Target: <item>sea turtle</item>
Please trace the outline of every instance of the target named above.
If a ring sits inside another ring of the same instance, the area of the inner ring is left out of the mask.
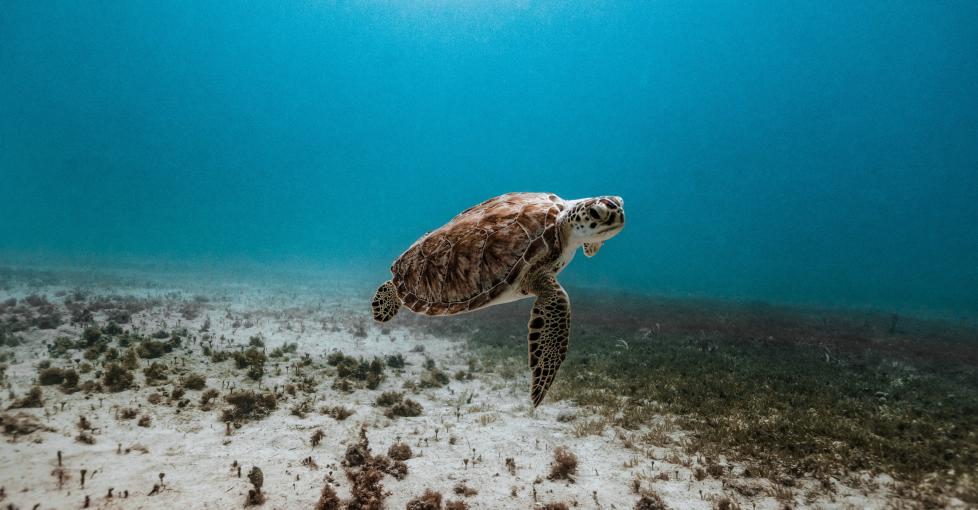
[[[379,287],[372,301],[372,313],[375,320],[382,322],[392,319],[402,305],[417,313],[429,315],[453,315],[535,295],[529,324],[528,346],[531,375],[531,397],[534,408],[540,404],[566,354],[569,339],[570,307],[568,296],[555,277],[572,259],[580,245],[588,258],[594,256],[604,242],[622,231],[625,219],[622,199],[616,195],[565,201],[552,193],[509,193],[485,201],[460,213],[445,225],[424,235],[394,261],[391,267],[393,278]]]

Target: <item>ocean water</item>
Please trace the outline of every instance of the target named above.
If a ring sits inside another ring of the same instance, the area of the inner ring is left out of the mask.
[[[0,261],[6,265],[50,263],[82,268],[123,263],[217,265],[242,263],[262,271],[293,266],[362,274],[379,283],[388,277],[389,263],[418,237],[472,204],[508,191],[550,191],[567,198],[612,194],[624,197],[629,223],[593,260],[579,257],[561,277],[568,287],[596,286],[645,293],[920,312],[959,317],[978,316],[978,4],[971,2],[535,2],[523,1],[311,2],[34,2],[0,2]]]

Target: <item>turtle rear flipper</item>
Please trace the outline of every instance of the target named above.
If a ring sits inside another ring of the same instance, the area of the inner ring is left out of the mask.
[[[392,281],[389,280],[380,286],[374,296],[371,304],[373,319],[379,322],[385,322],[391,320],[397,313],[402,304],[401,300],[398,297],[396,289]]]

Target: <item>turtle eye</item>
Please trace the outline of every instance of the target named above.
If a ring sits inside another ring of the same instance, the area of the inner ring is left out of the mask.
[[[591,218],[596,220],[601,218],[597,209],[597,208],[592,206],[588,209],[588,213]]]

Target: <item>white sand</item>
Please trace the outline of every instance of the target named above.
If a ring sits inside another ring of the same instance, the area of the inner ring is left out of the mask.
[[[56,385],[44,387],[44,409],[24,409],[58,432],[40,432],[0,442],[0,483],[7,495],[0,504],[22,508],[81,508],[87,494],[93,508],[242,508],[250,485],[245,474],[254,465],[264,470],[265,509],[312,508],[328,474],[339,483],[338,495],[348,497],[349,484],[340,465],[346,447],[356,441],[358,428],[366,424],[373,454],[380,454],[399,439],[409,444],[416,456],[406,462],[410,472],[402,482],[385,476],[388,508],[404,508],[407,501],[432,487],[447,499],[463,499],[472,508],[532,508],[555,501],[582,508],[632,508],[639,497],[632,492],[632,480],[640,478],[642,488],[655,490],[672,509],[709,509],[724,495],[746,508],[781,508],[767,480],[737,478],[738,467],[722,481],[710,477],[696,482],[689,467],[664,461],[688,458],[678,447],[627,447],[624,437],[639,437],[641,432],[606,429],[602,435],[574,436],[575,422],[557,421],[562,413],[585,419],[590,413],[567,402],[546,402],[534,412],[529,407],[527,374],[510,381],[490,373],[476,373],[473,379],[407,395],[425,408],[422,416],[389,420],[373,402],[383,390],[401,390],[404,380],[418,380],[426,355],[448,374],[464,368],[470,355],[461,339],[421,337],[407,328],[394,326],[389,335],[367,323],[367,338],[355,338],[349,328],[369,315],[364,292],[354,286],[333,286],[328,295],[309,289],[278,289],[226,286],[206,290],[211,299],[201,316],[188,322],[180,317],[177,300],[136,315],[126,328],[138,327],[143,333],[186,326],[197,337],[206,317],[211,320],[210,335],[244,346],[252,335],[262,334],[268,351],[287,342],[297,342],[298,352],[311,354],[319,380],[313,412],[300,419],[288,411],[303,395],[283,401],[270,417],[247,423],[227,437],[219,415],[220,404],[210,411],[199,410],[199,391],[187,391],[191,404],[179,412],[175,404],[149,404],[147,395],[173,386],[147,387],[140,369],[135,377],[140,389],[117,393],[63,394]],[[409,364],[400,374],[390,369],[379,389],[340,393],[331,389],[333,367],[325,367],[324,356],[332,350],[366,358],[402,353]],[[49,357],[44,344],[61,334],[77,339],[82,328],[63,324],[58,330],[22,332],[25,344],[15,347],[16,362],[8,363],[7,378],[14,394],[24,395],[36,377],[36,362]],[[817,489],[815,480],[794,488],[791,504],[797,508],[883,508],[890,502],[885,476],[876,491],[868,495],[837,484],[833,495]],[[240,388],[259,387],[230,361],[212,364],[197,344],[189,355],[181,348],[159,360],[183,370],[206,374],[209,388],[221,389],[226,380]],[[567,446],[580,460],[575,482],[547,480],[555,446]],[[112,293],[187,299],[204,290],[184,284],[180,297],[163,287],[95,290],[95,295]],[[284,386],[290,380],[283,361],[270,359],[262,387]],[[136,407],[153,418],[148,429],[114,417],[119,407]],[[94,446],[76,441],[78,415],[84,415],[96,426]],[[320,407],[340,404],[356,410],[343,422],[318,413]],[[62,307],[56,288],[20,289],[0,298],[40,292]],[[61,489],[54,473],[57,451],[64,452],[63,465],[70,478]],[[452,494],[453,486],[462,481],[479,492],[470,498]],[[731,484],[758,488],[757,496],[746,497],[731,488]],[[311,432],[319,427],[326,437],[317,448],[310,445]],[[166,474],[160,494],[148,495],[162,472]],[[504,459],[515,458],[516,474],[511,475]],[[317,470],[301,464],[305,457],[315,459]],[[231,467],[235,460],[243,466],[241,479]],[[0,404],[5,409],[12,401],[4,391]],[[83,489],[80,485],[80,469],[89,472]],[[411,352],[416,345],[423,345],[424,353]],[[654,479],[664,471],[670,481]],[[513,332],[519,342],[524,332]],[[105,497],[113,487],[115,498]],[[283,369],[276,376],[275,362]]]

